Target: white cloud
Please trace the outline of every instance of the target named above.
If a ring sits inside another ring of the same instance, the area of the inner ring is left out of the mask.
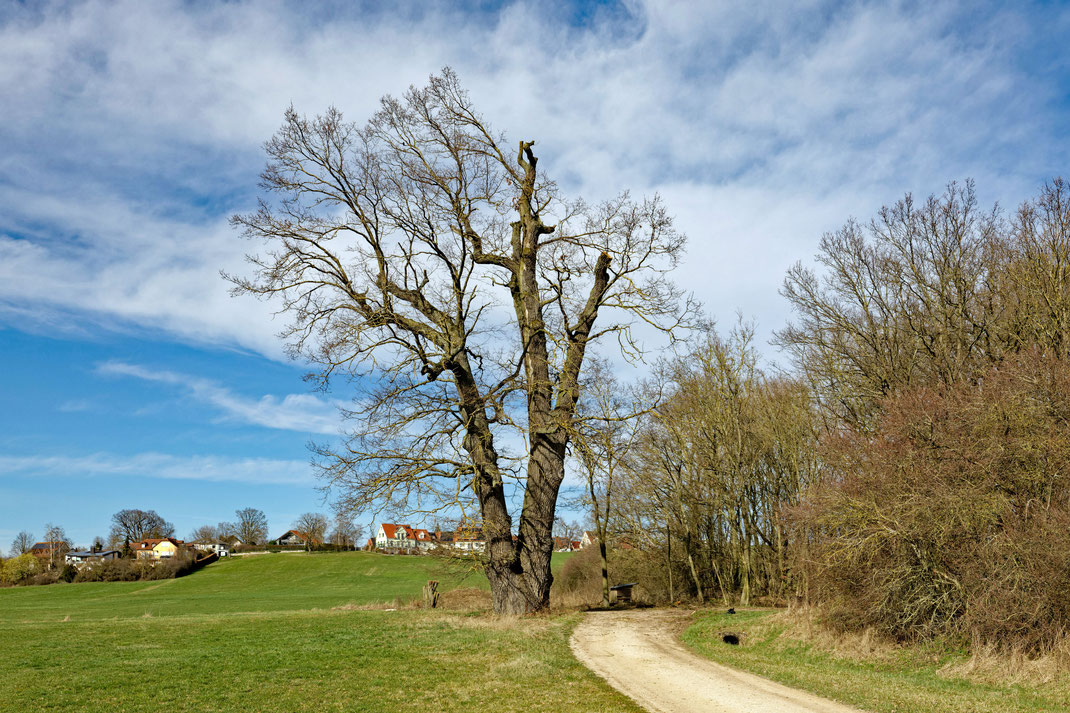
[[[11,14],[0,28],[0,96],[5,96],[5,124],[0,135],[0,318],[28,330],[41,318],[77,329],[89,317],[102,325],[159,329],[181,340],[241,346],[281,360],[269,305],[229,297],[218,269],[241,271],[241,256],[250,246],[237,239],[220,214],[248,207],[262,160],[259,150],[289,103],[310,114],[335,103],[357,121],[369,115],[382,93],[399,93],[447,63],[455,66],[487,118],[514,137],[536,138],[545,168],[569,190],[599,199],[625,188],[663,193],[693,242],[679,279],[724,321],[739,307],[769,328],[783,323],[788,308],[775,294],[787,263],[811,256],[820,235],[854,214],[864,218],[905,191],[937,192],[947,180],[974,176],[985,199],[1015,203],[1067,160],[1055,79],[1028,70],[1019,58],[1069,15],[1036,17],[953,6],[784,4],[630,3],[635,18],[586,31],[564,26],[551,5],[517,3],[480,17],[412,5],[397,12],[319,21],[285,5],[253,3],[201,6],[176,3],[89,3]]]
[[[130,477],[285,485],[307,485],[315,482],[310,464],[304,461],[251,458],[231,458],[216,456],[179,456],[157,453],[145,453],[128,456],[103,453],[81,456],[0,456],[0,474],[40,477],[76,477],[125,476]]]
[[[280,399],[270,395],[255,399],[242,396],[211,380],[165,370],[153,370],[142,366],[113,361],[100,364],[97,368],[98,373],[106,375],[132,377],[144,380],[180,386],[191,398],[214,407],[220,411],[226,419],[270,428],[333,435],[338,435],[340,428],[338,404],[326,401],[310,394],[290,394]]]

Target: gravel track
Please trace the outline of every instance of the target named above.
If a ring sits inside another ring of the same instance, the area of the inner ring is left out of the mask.
[[[693,653],[680,642],[678,635],[690,619],[687,612],[648,609],[589,613],[575,630],[571,640],[571,647],[576,657],[616,689],[654,713],[861,713],[857,709],[790,688],[757,676],[720,665]]]

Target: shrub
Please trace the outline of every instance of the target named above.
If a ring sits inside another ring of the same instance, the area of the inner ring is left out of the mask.
[[[901,640],[947,637],[966,643],[972,641],[1039,652],[1052,647],[1070,627],[1070,489],[1070,364],[1034,354],[1017,357],[986,374],[979,382],[908,391],[885,402],[876,433],[850,431],[829,444],[826,455],[836,474],[835,481],[813,497],[799,521],[818,535],[814,582],[833,623],[852,630],[869,627]]]
[[[6,584],[19,584],[36,574],[40,571],[40,564],[37,558],[33,555],[28,553],[6,560],[3,564],[2,572],[0,572],[0,581]]]

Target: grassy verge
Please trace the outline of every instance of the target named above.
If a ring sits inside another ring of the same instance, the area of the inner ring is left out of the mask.
[[[919,711],[930,713],[1028,713],[1070,711],[1070,681],[1065,677],[1043,684],[978,682],[946,674],[948,669],[966,658],[964,654],[921,648],[889,648],[867,654],[852,654],[822,647],[813,642],[792,636],[781,619],[767,611],[744,611],[733,616],[717,613],[701,614],[683,636],[684,642],[699,653],[719,662],[876,713],[905,713]],[[738,632],[743,635],[741,645],[732,647],[721,640],[722,632]]]
[[[555,713],[567,711],[640,711],[573,659],[567,642],[578,617],[568,616],[511,620],[454,611],[364,609],[377,603],[416,597],[427,578],[440,578],[444,590],[481,585],[479,577],[460,582],[437,570],[432,560],[357,553],[306,555],[266,555],[220,562],[188,577],[158,582],[72,584],[0,590],[0,711],[83,711],[89,713],[180,711],[363,711],[432,710],[454,712],[488,709],[508,713]]]

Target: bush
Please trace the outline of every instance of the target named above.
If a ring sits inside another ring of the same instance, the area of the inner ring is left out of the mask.
[[[1070,627],[1070,487],[1070,366],[1061,360],[1026,354],[995,368],[977,383],[911,390],[886,401],[876,433],[850,432],[828,445],[827,459],[836,469],[836,480],[812,497],[799,522],[818,535],[813,581],[833,624],[849,629],[871,628],[902,641],[946,637],[963,643],[978,642],[1037,653],[1054,646]]]
[[[29,586],[49,585],[57,583],[60,579],[60,571],[55,569],[52,569],[40,572],[24,580],[21,584]]]
[[[663,552],[609,546],[608,550],[609,582],[611,586],[626,582],[638,582],[634,595],[635,601],[643,601],[651,603],[668,601],[667,570]],[[602,581],[600,552],[598,546],[591,546],[572,554],[565,563],[554,581],[553,592],[560,603],[595,605],[602,601]]]
[[[5,584],[19,584],[37,574],[41,568],[38,560],[34,555],[26,553],[7,560],[3,563],[2,571],[0,571],[0,580]]]

